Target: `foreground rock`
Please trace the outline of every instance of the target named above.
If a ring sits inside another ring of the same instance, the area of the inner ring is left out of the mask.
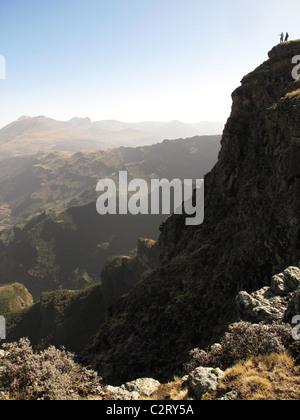
[[[111,400],[138,400],[145,396],[149,397],[157,391],[160,386],[160,382],[157,381],[151,378],[142,378],[131,382],[127,382],[127,383],[119,387],[108,386],[106,387],[107,397]]]
[[[216,391],[218,387],[220,380],[224,377],[224,372],[218,368],[216,369],[209,368],[199,367],[189,375],[188,384],[190,392],[195,395],[196,399],[201,399],[206,392],[212,391]]]
[[[154,379],[150,378],[141,378],[143,379],[138,379],[134,381],[126,383],[125,386],[128,391],[133,392],[137,392],[141,395],[150,396],[160,387],[160,382]]]
[[[141,395],[136,392],[130,392],[124,388],[120,387],[107,386],[106,389],[107,394],[107,398],[105,399],[114,400],[120,400],[124,401],[135,400],[139,400]]]
[[[273,293],[283,297],[295,292],[300,286],[300,269],[297,267],[289,267],[282,273],[277,275],[272,278],[271,288],[270,288]]]

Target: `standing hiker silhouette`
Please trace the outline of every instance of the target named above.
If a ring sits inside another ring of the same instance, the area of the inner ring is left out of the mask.
[[[289,34],[287,33],[286,32],[285,41],[283,42],[287,42],[289,38]]]
[[[280,35],[280,43],[283,43],[284,41],[284,35],[283,31]]]

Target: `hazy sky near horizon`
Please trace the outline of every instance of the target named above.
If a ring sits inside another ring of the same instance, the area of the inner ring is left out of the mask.
[[[0,55],[6,59],[6,80],[0,80],[0,128],[23,115],[37,116],[42,115],[65,121],[75,116],[82,117],[88,116],[93,120],[116,119],[129,122],[140,121],[158,121],[180,120],[186,122],[209,121],[224,121],[228,118],[231,107],[231,92],[239,85],[241,78],[266,60],[268,51],[279,42],[279,33],[289,31],[291,39],[300,39],[299,20],[300,5],[299,0],[278,1],[264,0],[98,0],[0,0]]]

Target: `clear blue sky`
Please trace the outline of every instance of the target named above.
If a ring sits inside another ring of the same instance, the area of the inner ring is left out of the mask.
[[[242,77],[266,59],[268,51],[279,42],[279,32],[288,30],[292,39],[300,38],[299,20],[300,0],[275,1],[267,0],[98,0],[0,0],[0,55],[5,57],[7,65],[7,79],[0,81],[0,127],[23,115],[44,115],[64,121],[75,116],[90,116],[92,120],[115,119],[126,121],[159,120],[180,120],[188,122],[226,120],[229,115],[231,106],[231,93],[239,84]]]

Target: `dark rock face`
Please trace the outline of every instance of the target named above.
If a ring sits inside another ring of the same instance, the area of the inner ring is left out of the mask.
[[[204,347],[218,340],[229,324],[239,318],[235,298],[241,290],[250,292],[269,285],[271,277],[290,266],[297,266],[300,259],[300,165],[300,98],[299,93],[300,81],[294,81],[291,74],[293,68],[292,57],[300,53],[300,41],[276,46],[269,54],[269,59],[242,80],[242,85],[233,94],[232,112],[224,131],[218,164],[206,178],[205,222],[200,227],[185,227],[184,217],[174,216],[168,219],[162,227],[159,242],[162,266],[143,282],[138,284],[130,295],[122,300],[114,309],[108,322],[88,346],[85,353],[86,360],[98,368],[105,380],[118,384],[141,376],[150,376],[160,380],[170,379],[169,375],[180,369],[189,350],[195,347]]]

